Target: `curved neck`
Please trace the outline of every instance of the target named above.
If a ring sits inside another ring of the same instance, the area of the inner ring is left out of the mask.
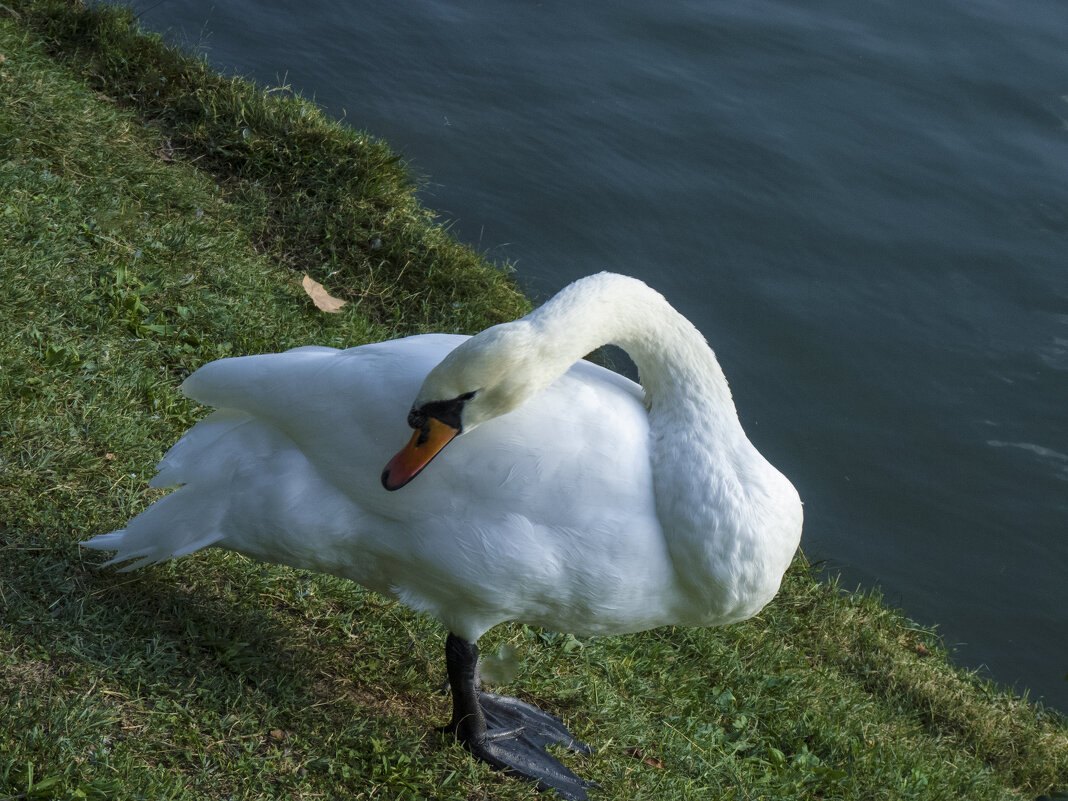
[[[736,423],[737,418],[727,381],[713,352],[699,331],[658,293],[637,279],[608,273],[601,273],[574,282],[524,319],[535,329],[545,358],[567,367],[601,345],[612,344],[624,349],[636,365],[651,417],[659,411],[658,398],[671,397],[670,408],[676,413],[688,410],[696,417],[706,416],[710,409],[728,412]]]
[[[660,295],[636,279],[604,273],[575,282],[528,317],[537,360],[561,372],[588,352],[606,343],[621,346],[638,367],[649,415],[649,455],[657,514],[664,528],[665,544],[676,572],[680,594],[680,618],[697,625],[738,621],[753,614],[772,597],[796,547],[801,528],[801,506],[794,487],[757,452],[743,432],[723,371],[700,332]]]

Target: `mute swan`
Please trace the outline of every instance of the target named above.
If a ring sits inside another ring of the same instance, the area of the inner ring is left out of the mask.
[[[340,351],[319,347],[213,361],[183,383],[185,394],[217,410],[186,433],[163,457],[152,486],[179,486],[119,530],[89,539],[87,547],[118,552],[106,565],[134,559],[131,569],[214,545],[262,559],[343,576],[441,620],[449,630],[445,656],[454,699],[450,730],[478,758],[573,799],[586,798],[586,783],[542,749],[550,742],[585,751],[558,719],[520,701],[480,691],[477,639],[495,624],[510,620],[587,635],[620,634],[665,625],[718,626],[751,617],[773,598],[800,539],[803,508],[793,485],[761,456],[742,431],[722,369],[700,333],[660,295],[636,279],[604,273],[574,282],[533,313],[473,336],[423,335]],[[580,358],[606,342],[622,346],[638,367],[642,386]],[[389,458],[405,434],[405,419],[414,432],[406,448]]]

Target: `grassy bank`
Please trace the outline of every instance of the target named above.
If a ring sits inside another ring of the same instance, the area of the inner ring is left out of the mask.
[[[416,203],[402,165],[386,145],[331,122],[301,99],[220,76],[133,30],[125,13],[67,3],[4,1],[0,13],[0,798],[346,799],[536,797],[531,788],[488,771],[433,728],[447,720],[441,626],[343,581],[208,552],[128,575],[96,568],[102,557],[79,549],[76,541],[117,527],[157,495],[145,485],[160,455],[203,411],[176,390],[183,376],[212,358],[313,343],[342,347],[424,330],[472,331],[521,314],[527,305],[498,271],[457,243]],[[937,638],[868,596],[843,593],[798,561],[777,600],[753,621],[719,630],[665,630],[586,641],[520,626],[503,626],[485,639],[485,652],[509,645],[520,661],[505,689],[562,716],[597,752],[566,761],[602,786],[592,797],[608,799],[977,799],[1028,798],[1068,787],[1068,727],[1063,720],[950,665]],[[350,302],[337,316],[319,313],[299,287],[304,271]]]

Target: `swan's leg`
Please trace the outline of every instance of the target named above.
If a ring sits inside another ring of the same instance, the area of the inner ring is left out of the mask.
[[[545,745],[560,744],[576,752],[590,753],[590,748],[574,738],[559,719],[517,699],[483,692],[478,675],[478,647],[450,633],[446,641],[447,670],[453,697],[453,716],[445,731],[454,732],[462,744],[474,755],[496,769],[516,774],[537,784],[540,790],[555,789],[561,798],[577,800],[586,799],[585,787],[590,786],[544,750]]]

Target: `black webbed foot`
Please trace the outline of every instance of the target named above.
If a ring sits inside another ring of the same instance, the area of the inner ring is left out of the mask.
[[[579,753],[591,753],[591,749],[573,737],[560,719],[518,699],[482,691],[477,674],[478,647],[450,634],[446,644],[447,665],[453,693],[453,717],[445,730],[454,733],[467,750],[493,768],[517,775],[536,784],[540,790],[555,790],[561,798],[580,801],[587,798],[586,788],[594,785],[581,779],[545,750],[545,746],[557,744]]]

